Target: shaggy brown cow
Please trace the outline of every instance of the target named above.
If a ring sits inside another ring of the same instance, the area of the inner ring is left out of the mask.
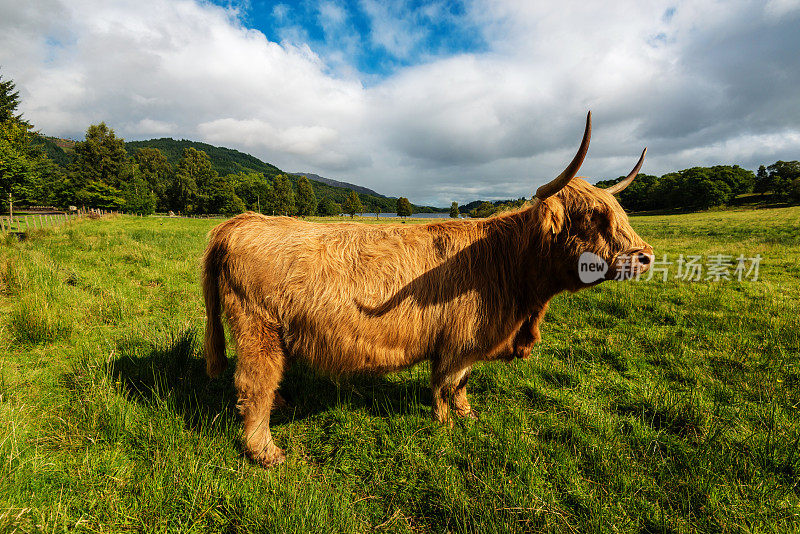
[[[564,290],[575,291],[598,282],[582,283],[578,271],[579,257],[588,250],[610,265],[604,279],[623,279],[647,270],[653,251],[632,229],[624,212],[611,194],[622,189],[637,175],[645,153],[629,176],[609,192],[574,177],[585,156],[590,136],[590,114],[580,150],[565,171],[554,181],[539,188],[533,202],[522,209],[484,220],[458,220],[418,225],[317,224],[283,217],[266,217],[251,212],[240,215],[212,229],[204,258],[203,284],[207,313],[205,352],[208,375],[216,378],[227,366],[220,306],[224,309],[236,343],[238,359],[235,380],[244,427],[243,441],[248,455],[266,467],[284,461],[284,452],[274,444],[269,428],[270,410],[282,400],[276,391],[286,368],[295,358],[327,373],[375,372],[383,373],[402,369],[428,359],[432,361],[433,418],[449,422],[449,398],[457,415],[475,417],[465,394],[470,367],[477,361],[526,357],[540,337],[539,326],[551,298]]]

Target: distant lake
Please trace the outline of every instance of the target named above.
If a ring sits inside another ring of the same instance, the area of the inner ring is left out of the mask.
[[[449,218],[449,212],[442,213],[415,213],[410,216],[412,218],[437,219],[440,218]],[[383,218],[384,217],[391,218],[398,217],[397,213],[380,213],[379,217]],[[374,213],[364,213],[363,216],[366,217],[373,217],[373,218],[377,215],[373,212]]]

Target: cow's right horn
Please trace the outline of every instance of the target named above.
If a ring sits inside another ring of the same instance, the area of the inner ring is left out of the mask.
[[[534,206],[540,201],[545,199],[555,194],[574,178],[582,164],[587,153],[591,135],[591,110],[587,115],[585,130],[581,144],[576,155],[564,171],[560,175],[550,182],[538,188],[533,200]]]
[[[630,183],[635,179],[639,172],[643,164],[647,149],[646,147],[645,147],[634,169],[630,172],[628,176],[619,182],[605,189],[609,193],[613,195],[618,193],[627,188]]]

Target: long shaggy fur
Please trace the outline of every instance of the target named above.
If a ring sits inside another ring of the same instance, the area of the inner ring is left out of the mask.
[[[631,229],[624,213],[613,197],[576,178],[563,191],[535,206],[483,220],[456,220],[417,225],[318,224],[287,218],[244,213],[212,229],[203,262],[203,285],[207,314],[205,352],[208,374],[216,377],[227,365],[221,315],[223,310],[237,342],[238,363],[235,378],[245,422],[245,443],[250,456],[268,466],[284,458],[269,436],[268,421],[274,393],[286,364],[297,358],[326,373],[389,372],[431,359],[435,419],[447,420],[449,395],[458,415],[471,415],[465,387],[470,367],[477,360],[510,359],[527,356],[539,336],[538,326],[550,299],[559,292],[584,287],[576,277],[578,255],[588,249],[611,262],[624,250],[649,248]]]

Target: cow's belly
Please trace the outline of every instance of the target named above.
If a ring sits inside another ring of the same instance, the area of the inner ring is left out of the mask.
[[[338,317],[332,315],[326,319],[318,317],[312,318],[298,316],[284,322],[283,333],[285,344],[292,357],[305,361],[314,368],[330,374],[343,374],[355,372],[369,372],[384,373],[402,369],[430,358],[434,352],[427,333],[380,320],[372,319],[354,321],[352,317]]]

